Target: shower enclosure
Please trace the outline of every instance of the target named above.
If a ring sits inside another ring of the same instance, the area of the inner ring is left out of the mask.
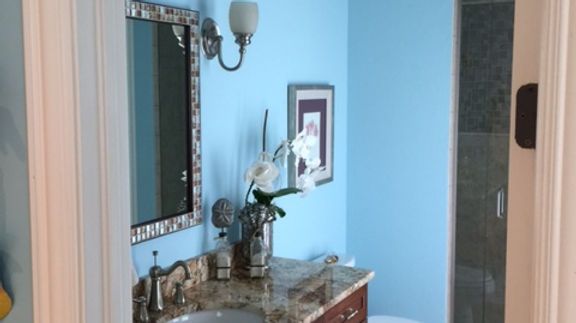
[[[506,257],[506,202],[508,178],[508,156],[512,63],[512,48],[514,20],[514,1],[460,0],[460,56],[457,164],[455,262],[454,300],[453,323],[504,323]]]

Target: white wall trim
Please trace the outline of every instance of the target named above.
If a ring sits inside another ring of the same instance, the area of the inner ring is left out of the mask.
[[[446,306],[446,323],[452,323],[454,316],[455,272],[456,231],[457,209],[457,177],[458,155],[458,127],[460,84],[460,59],[461,43],[460,39],[461,31],[461,0],[455,0],[453,11],[453,26],[452,37],[453,41],[452,58],[452,103],[450,109],[449,142],[449,167],[448,172],[449,176],[448,201],[447,253],[447,271],[446,275],[447,279]]]
[[[44,323],[79,322],[107,323],[131,321],[131,286],[129,228],[129,188],[128,113],[126,95],[126,68],[124,2],[116,0],[89,1],[71,0],[23,0],[23,10],[30,188],[33,297],[34,321]]]
[[[31,216],[31,243],[33,283],[34,322],[82,322],[84,310],[83,301],[84,297],[82,260],[81,221],[79,215],[77,129],[76,60],[74,47],[75,17],[72,3],[68,0],[41,1],[23,0],[23,11],[27,111]]]
[[[533,250],[532,246],[534,239],[534,204],[535,150],[522,148],[516,143],[514,132],[516,125],[516,92],[522,86],[528,83],[538,83],[540,78],[539,73],[539,66],[541,47],[541,24],[543,0],[524,0],[515,2],[513,58],[512,79],[509,157],[509,175],[507,224],[508,228],[507,237],[505,315],[505,323],[527,323],[532,322],[533,312],[530,307],[533,293]]]
[[[44,126],[43,122],[44,118],[42,79],[42,63],[39,34],[40,27],[39,4],[30,0],[23,0],[23,28],[26,90],[27,120],[27,136],[29,167],[30,211],[31,254],[33,267],[32,274],[33,299],[32,301],[34,317],[50,317],[49,286],[42,288],[43,282],[50,281],[48,275],[49,254],[46,250],[48,238],[47,227],[47,200],[45,184],[46,180],[44,143]],[[30,107],[37,107],[32,112]]]
[[[103,257],[106,261],[103,267],[106,287],[104,295],[107,300],[105,307],[107,315],[105,322],[130,322],[132,318],[132,263],[130,237],[130,207],[131,203],[130,188],[130,139],[127,78],[127,64],[125,2],[116,0],[101,0],[99,4],[97,23],[99,57],[98,61],[100,97],[100,131],[102,176],[103,216],[104,222],[101,238],[103,249]]]
[[[567,262],[573,264],[576,257],[573,252],[564,252],[563,241],[576,233],[576,227],[564,231],[563,222],[574,216],[575,207],[569,203],[574,197],[567,194],[569,190],[573,194],[576,188],[568,175],[573,173],[569,170],[576,162],[576,156],[567,152],[573,152],[576,140],[568,134],[575,121],[573,111],[570,115],[573,120],[566,118],[571,108],[569,102],[573,103],[575,92],[567,87],[569,80],[573,86],[576,79],[573,62],[572,73],[569,73],[569,48],[575,46],[574,34],[570,37],[570,25],[575,26],[574,7],[570,8],[570,0],[548,0],[544,7],[539,97],[538,130],[536,156],[535,226],[534,237],[534,258],[533,297],[532,306],[534,323],[574,322],[576,318],[573,312],[565,317],[565,311],[573,300],[562,298],[563,290],[575,288],[573,279],[566,277],[563,264]],[[570,269],[568,275],[573,276],[574,268]]]

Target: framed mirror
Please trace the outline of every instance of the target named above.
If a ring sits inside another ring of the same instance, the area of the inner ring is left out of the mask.
[[[133,1],[126,1],[128,83],[130,116],[131,196],[132,211],[131,218],[131,243],[135,244],[190,227],[201,223],[201,166],[200,143],[199,68],[199,12]]]

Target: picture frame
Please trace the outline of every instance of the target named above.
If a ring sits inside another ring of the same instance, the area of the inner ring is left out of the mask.
[[[320,172],[316,178],[316,185],[322,185],[333,181],[334,167],[334,86],[330,85],[306,85],[290,84],[288,88],[288,138],[294,139],[306,126],[308,133],[316,133],[318,138],[316,148],[313,149],[312,156],[318,156],[321,160],[321,165],[324,169]],[[303,161],[300,161],[298,165],[295,165],[295,157],[290,155],[288,167],[288,185],[295,188],[299,176],[304,172],[305,166]]]

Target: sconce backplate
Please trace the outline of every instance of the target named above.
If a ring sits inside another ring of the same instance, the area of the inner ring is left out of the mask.
[[[220,43],[222,38],[218,24],[214,20],[210,18],[206,18],[203,23],[201,31],[202,39],[202,47],[204,55],[209,59],[212,59],[218,55]]]

